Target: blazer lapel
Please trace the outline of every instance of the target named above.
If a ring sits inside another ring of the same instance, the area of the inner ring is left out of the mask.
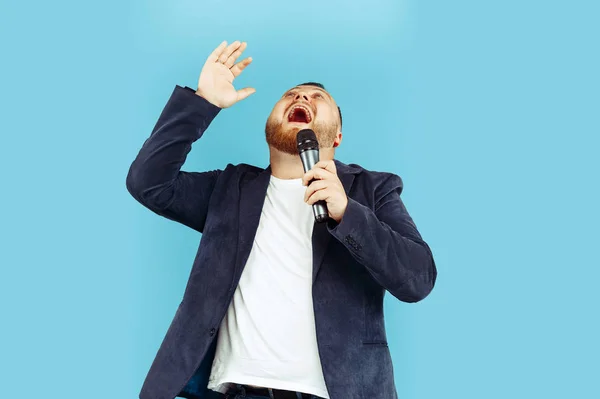
[[[317,223],[315,222],[312,236],[313,256],[313,284],[316,279],[318,273],[320,269],[323,259],[332,236],[327,227],[327,223]],[[354,175],[348,167],[336,160],[335,162],[338,176],[344,187],[347,196],[348,196],[354,179]]]
[[[235,271],[236,278],[240,275],[251,251],[259,223],[271,174],[271,167],[269,166],[256,177],[242,185],[240,197],[240,205],[238,247]],[[329,243],[332,237],[327,228],[327,223],[315,223],[312,236],[313,256],[313,284],[315,280],[324,258]],[[348,196],[354,180],[353,169],[350,167],[336,160],[337,174],[344,187],[347,196]]]
[[[235,269],[235,276],[238,277],[247,261],[252,248],[259,223],[271,174],[271,167],[269,166],[257,176],[244,184],[241,189],[239,211],[239,229],[237,259]],[[222,249],[226,251],[227,247]]]

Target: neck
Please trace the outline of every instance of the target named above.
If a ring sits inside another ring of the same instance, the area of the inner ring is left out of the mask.
[[[305,174],[301,159],[300,159],[299,155],[294,155],[282,152],[270,146],[269,145],[270,153],[270,158],[271,174],[276,177],[282,179],[295,179],[302,178]],[[319,150],[319,157],[321,161],[334,159],[334,148],[325,148]]]

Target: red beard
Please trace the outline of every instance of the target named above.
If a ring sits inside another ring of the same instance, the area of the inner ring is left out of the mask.
[[[293,155],[298,155],[296,139],[296,134],[304,127],[284,127],[282,122],[268,118],[265,130],[267,143],[274,148],[282,152]],[[317,137],[320,148],[332,148],[337,132],[335,124],[328,125],[314,121],[311,126]]]

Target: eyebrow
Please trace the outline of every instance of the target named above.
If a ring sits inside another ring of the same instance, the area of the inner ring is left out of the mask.
[[[333,100],[332,96],[326,91],[318,87],[314,86],[310,86],[306,85],[308,86],[297,86],[285,92],[284,95],[289,93],[294,90],[297,90],[303,87],[309,87],[313,90],[319,91],[325,93],[329,98],[329,99]]]

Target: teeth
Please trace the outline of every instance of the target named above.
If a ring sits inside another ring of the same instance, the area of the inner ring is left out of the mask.
[[[291,109],[289,114],[288,117],[288,121],[292,117],[296,109],[300,109],[304,110],[307,117],[307,122],[311,122],[312,120],[312,116],[310,110],[306,107],[302,105],[296,105]]]

